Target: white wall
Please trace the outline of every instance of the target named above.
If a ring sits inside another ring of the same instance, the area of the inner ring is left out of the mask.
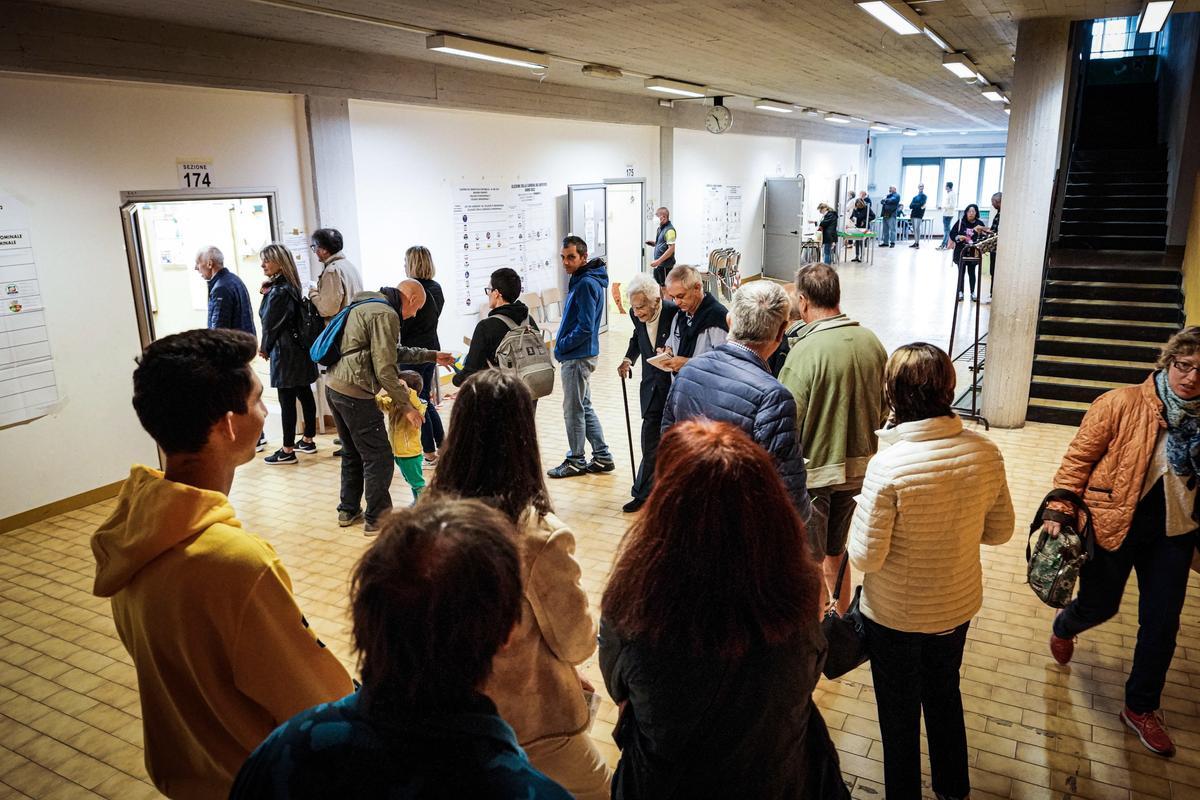
[[[566,221],[565,197],[568,184],[588,183],[625,176],[626,166],[632,163],[636,176],[647,178],[647,203],[658,203],[658,131],[656,127],[569,121],[352,101],[350,107],[364,280],[367,287],[395,284],[403,275],[403,255],[408,246],[420,243],[430,248],[447,301],[439,329],[442,347],[461,352],[463,336],[470,336],[479,317],[459,315],[457,308],[457,287],[453,272],[452,194],[455,184],[492,180],[547,180],[553,194],[560,197],[557,211],[560,234]]]
[[[133,462],[157,464],[156,450],[140,427],[131,406],[131,376],[139,343],[119,211],[121,190],[177,188],[176,158],[212,157],[217,186],[274,187],[279,191],[283,227],[304,226],[293,96],[4,76],[0,80],[0,108],[6,109],[0,131],[0,185],[30,207],[33,242],[46,304],[50,339],[63,405],[53,415],[0,431],[0,519],[122,479]]]
[[[674,204],[671,210],[673,221],[678,231],[677,262],[688,264],[706,263],[703,213],[705,186],[709,184],[740,185],[743,191],[741,243],[741,270],[744,276],[761,273],[763,213],[763,186],[766,178],[795,174],[795,138],[727,134],[716,136],[703,131],[676,129],[674,137]]]
[[[1007,142],[1007,131],[989,131],[963,134],[933,134],[908,137],[898,134],[882,134],[872,138],[872,153],[869,165],[869,184],[867,188],[874,202],[878,202],[887,192],[889,185],[894,185],[901,189],[902,163],[904,157],[968,157],[978,155],[1003,155]]]
[[[866,188],[865,164],[863,160],[864,145],[804,140],[802,144],[800,171],[806,178],[805,197],[805,227],[811,227],[810,223],[820,217],[816,210],[819,203],[826,202],[841,211],[846,197],[837,195],[837,181],[843,174],[858,173],[858,186],[860,190]]]

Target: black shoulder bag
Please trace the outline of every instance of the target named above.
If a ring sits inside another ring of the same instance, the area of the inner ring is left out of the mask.
[[[838,678],[869,660],[869,653],[867,647],[864,621],[860,610],[861,586],[856,587],[854,598],[845,615],[839,615],[836,608],[848,566],[849,556],[847,552],[843,558],[832,599],[821,624],[828,646],[826,661],[822,671],[825,677],[832,680]]]

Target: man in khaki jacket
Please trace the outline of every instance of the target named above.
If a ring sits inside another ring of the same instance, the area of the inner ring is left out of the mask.
[[[320,315],[327,320],[350,304],[355,295],[363,291],[362,279],[357,267],[343,255],[343,237],[338,230],[330,228],[320,228],[311,235],[311,247],[322,264],[322,270],[314,287],[310,287],[308,294]]]
[[[366,502],[364,532],[368,536],[378,531],[380,518],[391,509],[390,487],[395,465],[383,415],[375,401],[375,394],[385,390],[397,407],[411,406],[407,386],[399,379],[397,364],[433,362],[448,366],[453,360],[452,354],[399,346],[400,319],[413,317],[425,303],[426,293],[417,280],[405,279],[397,288],[387,287],[378,292],[359,292],[350,299],[354,306],[346,317],[340,343],[341,357],[328,371],[326,378],[326,396],[343,448],[338,516],[340,526],[347,527],[364,518],[362,503],[365,491]],[[416,409],[410,409],[414,424],[420,425],[421,418]]]

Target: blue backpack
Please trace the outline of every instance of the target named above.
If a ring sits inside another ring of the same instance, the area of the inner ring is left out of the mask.
[[[309,353],[311,360],[325,367],[331,367],[339,361],[343,354],[341,350],[341,340],[348,314],[356,307],[368,303],[383,303],[389,305],[386,300],[373,298],[351,304],[337,313],[325,326],[310,348]]]

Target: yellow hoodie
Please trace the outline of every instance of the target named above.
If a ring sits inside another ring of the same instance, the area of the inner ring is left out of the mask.
[[[147,771],[158,789],[173,799],[227,797],[236,774],[252,750],[277,726],[307,707],[338,699],[354,690],[351,679],[335,656],[315,637],[292,596],[290,580],[271,545],[243,530],[226,495],[166,480],[160,471],[137,465],[123,486],[115,512],[91,538],[97,565],[94,595],[110,598],[116,628],[135,665],[141,698]]]

